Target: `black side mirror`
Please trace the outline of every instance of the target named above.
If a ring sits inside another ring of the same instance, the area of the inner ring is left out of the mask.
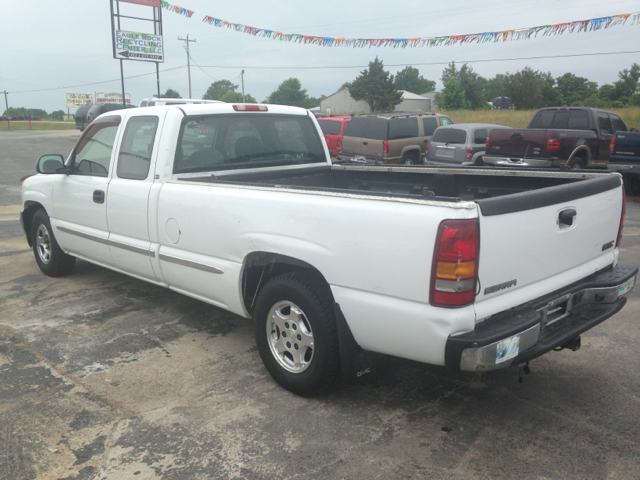
[[[55,174],[60,169],[64,167],[64,160],[62,155],[56,154],[48,154],[40,157],[37,162],[36,167],[36,172],[43,174]]]
[[[637,133],[638,131],[638,129],[636,128],[631,128],[630,131],[631,132]]]

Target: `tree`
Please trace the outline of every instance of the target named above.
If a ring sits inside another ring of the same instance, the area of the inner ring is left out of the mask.
[[[362,71],[358,77],[354,80],[348,88],[351,96],[354,100],[363,100],[367,102],[372,112],[383,111],[392,111],[394,107],[402,101],[402,94],[396,88],[394,84],[394,76],[384,69],[383,62],[376,57],[374,61],[369,62],[369,68]]]
[[[460,70],[457,69],[455,62],[451,62],[443,71],[441,79],[444,86],[454,77],[459,81],[469,108],[474,110],[483,109],[487,107],[484,90],[487,83],[487,80],[474,72],[472,67],[469,67],[467,63],[463,64]]]
[[[205,94],[202,98],[209,100],[220,100],[227,92],[233,92],[239,87],[228,80],[218,80],[220,81],[213,82],[208,88]]]
[[[296,78],[289,78],[281,83],[276,90],[269,95],[264,103],[295,106],[307,108],[308,100],[307,91],[301,88],[301,82]]]
[[[615,93],[615,100],[619,100],[625,102],[627,101],[629,97],[633,95],[639,91],[640,67],[637,63],[633,63],[630,69],[624,69],[618,73],[619,80],[614,83]]]
[[[168,88],[165,93],[160,95],[160,98],[182,98],[180,94],[175,90]]]
[[[570,106],[580,104],[595,94],[597,94],[597,82],[591,82],[586,78],[577,76],[572,73],[566,73],[556,79],[556,90],[560,99],[561,104]]]
[[[436,82],[431,80],[426,79],[420,74],[419,70],[410,66],[408,66],[396,74],[394,83],[397,90],[405,90],[416,94],[420,94],[434,91],[435,89]]]
[[[254,97],[249,94],[245,94],[245,98],[244,102],[243,102],[242,93],[238,92],[227,92],[222,96],[221,101],[228,103],[258,103]]]
[[[50,118],[58,120],[63,120],[65,112],[62,110],[52,111],[48,116]]]
[[[438,105],[445,110],[456,110],[469,109],[471,104],[466,99],[465,92],[460,81],[454,76],[449,78],[445,84],[441,94],[438,98]]]

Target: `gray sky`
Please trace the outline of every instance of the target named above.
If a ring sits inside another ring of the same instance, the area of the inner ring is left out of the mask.
[[[316,36],[370,38],[402,38],[456,35],[532,27],[640,11],[640,1],[612,0],[605,2],[593,0],[486,0],[482,2],[451,0],[445,2],[396,0],[366,0],[309,2],[237,0],[224,3],[207,0],[186,0],[178,5],[197,12],[190,18],[163,10],[165,62],[160,65],[160,84],[162,92],[171,87],[185,97],[189,96],[184,43],[176,39],[188,35],[198,41],[191,44],[191,57],[201,68],[192,64],[192,97],[201,98],[212,81],[228,78],[239,85],[240,68],[245,69],[245,90],[262,102],[285,78],[298,77],[310,96],[328,95],[336,91],[344,82],[353,80],[377,55],[394,75],[407,64],[416,66],[424,77],[437,81],[439,90],[441,72],[449,61],[495,60],[554,55],[572,55],[639,50],[640,25],[631,25],[630,19],[625,25],[597,31],[509,42],[428,48],[364,48],[324,47],[276,41],[202,23],[203,15],[261,28]],[[66,110],[65,93],[87,93],[121,91],[119,62],[112,55],[109,0],[2,0],[0,31],[5,42],[0,57],[0,89],[9,91],[9,106]],[[620,70],[640,61],[640,53],[627,54],[469,63],[476,72],[487,78],[506,72],[515,72],[526,66],[558,76],[570,72],[601,84],[614,82]],[[153,74],[125,80],[125,88],[135,103],[156,93],[155,65],[149,62],[124,61],[124,77],[149,73]],[[152,8],[121,3],[122,14],[148,16]],[[121,29],[151,33],[149,24],[125,19]],[[74,86],[109,80],[116,81],[84,86]],[[304,67],[347,67],[313,69]]]

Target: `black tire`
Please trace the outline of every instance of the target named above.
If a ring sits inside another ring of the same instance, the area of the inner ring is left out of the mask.
[[[411,152],[404,154],[402,161],[402,165],[418,165],[419,163],[418,158],[418,154]]]
[[[573,160],[570,165],[570,169],[573,170],[584,169],[585,167],[585,163],[583,159],[579,157]]]
[[[625,190],[626,196],[636,196],[640,195],[640,175],[632,174],[623,174],[623,179]]]
[[[33,252],[37,263],[40,269],[46,276],[57,277],[65,275],[71,272],[75,265],[75,257],[65,254],[60,248],[53,234],[53,231],[48,216],[44,210],[40,209],[34,214],[31,225],[31,236]]]
[[[254,327],[258,350],[265,366],[275,381],[285,389],[302,396],[313,396],[330,389],[339,377],[340,360],[337,331],[332,298],[329,288],[322,279],[310,273],[295,272],[278,276],[269,281],[259,293],[254,314]],[[297,355],[299,362],[295,361]]]

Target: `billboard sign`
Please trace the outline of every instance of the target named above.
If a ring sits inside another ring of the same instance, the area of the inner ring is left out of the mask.
[[[159,35],[148,34],[144,33],[115,30],[115,34],[114,38],[115,44],[115,59],[124,59],[157,62],[161,63],[164,61],[163,52],[163,37]]]
[[[93,94],[84,94],[66,93],[66,104],[67,108],[77,108],[84,105],[93,103]]]
[[[101,104],[105,103],[114,104],[122,104],[122,94],[117,92],[96,92],[96,103]],[[131,95],[127,92],[125,95],[125,100],[126,104],[131,104]]]
[[[124,2],[137,4],[155,7],[161,7],[161,0],[119,0]]]

